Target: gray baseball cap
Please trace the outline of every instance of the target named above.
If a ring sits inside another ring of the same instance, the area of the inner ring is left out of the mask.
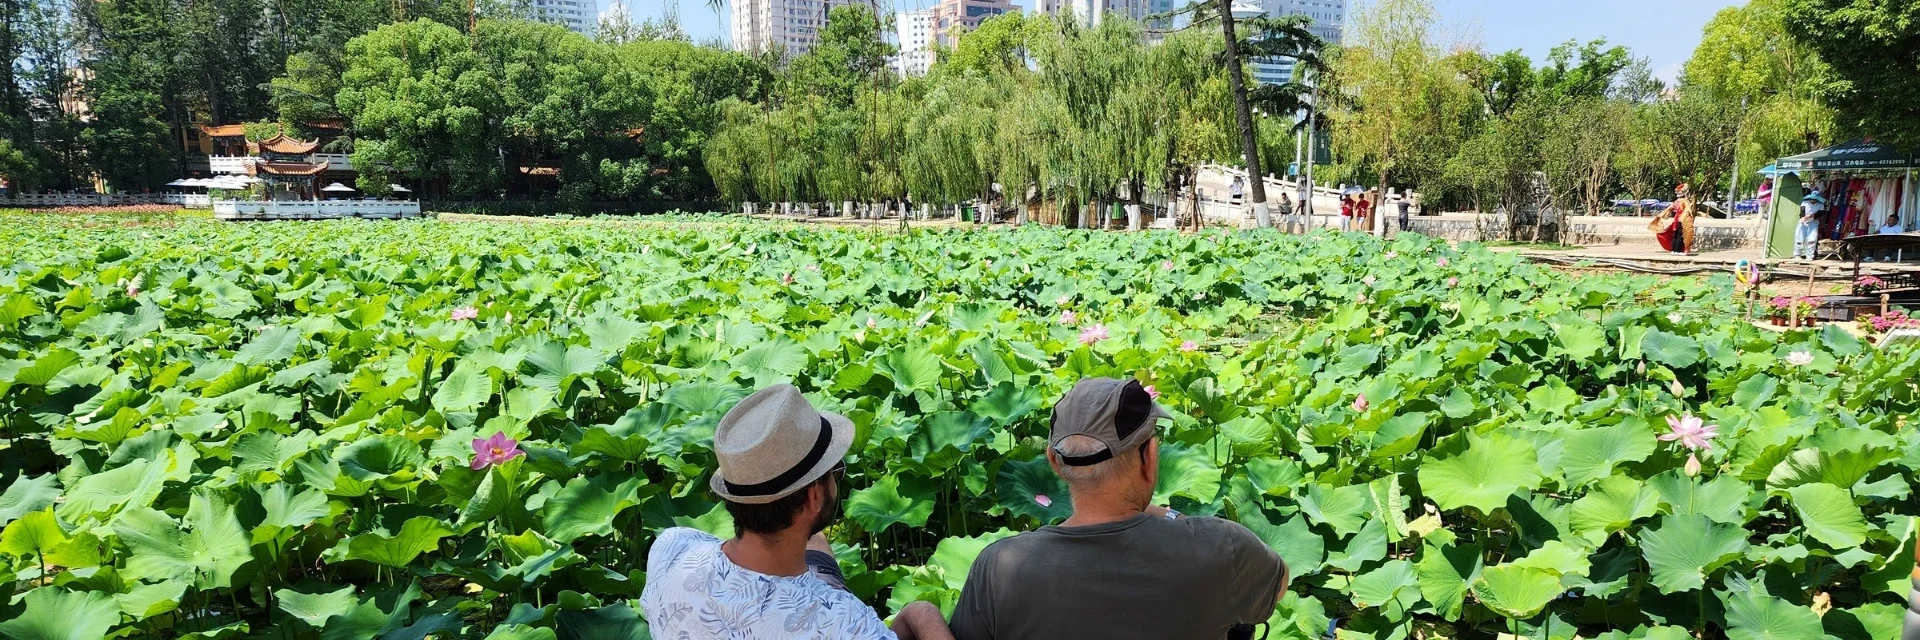
[[[1054,448],[1062,463],[1069,466],[1086,466],[1100,463],[1141,445],[1154,435],[1154,423],[1163,419],[1172,419],[1171,414],[1155,402],[1138,381],[1107,378],[1089,378],[1079,382],[1055,405],[1048,445]],[[1083,435],[1099,440],[1107,448],[1093,454],[1070,456],[1058,452],[1058,445],[1064,438],[1075,435]]]

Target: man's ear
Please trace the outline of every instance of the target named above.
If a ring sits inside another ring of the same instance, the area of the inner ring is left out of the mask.
[[[1061,462],[1056,451],[1049,445],[1045,450],[1045,455],[1051,469],[1058,475],[1061,468]]]
[[[1158,437],[1149,439],[1142,447],[1144,454],[1142,468],[1143,477],[1150,483],[1157,484],[1158,460]]]
[[[830,498],[828,483],[817,481],[809,484],[807,490],[808,498],[805,507],[805,513],[810,516],[824,509]]]

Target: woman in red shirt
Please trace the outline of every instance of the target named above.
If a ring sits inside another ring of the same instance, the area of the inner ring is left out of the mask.
[[[1354,204],[1352,196],[1343,195],[1341,199],[1341,228],[1343,232],[1349,231],[1354,211]]]

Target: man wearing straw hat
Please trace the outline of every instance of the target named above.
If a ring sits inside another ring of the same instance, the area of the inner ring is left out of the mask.
[[[1010,640],[1055,638],[1226,639],[1270,618],[1289,580],[1286,566],[1268,545],[1239,523],[1211,517],[1187,517],[1153,504],[1159,465],[1156,423],[1170,416],[1137,381],[1096,378],[1081,381],[1055,406],[1047,455],[1051,467],[1067,483],[1073,514],[1058,526],[1048,526],[994,542],[972,564],[953,614],[952,633],[961,640]]]
[[[951,640],[938,608],[920,601],[902,609],[890,630],[867,604],[846,590],[837,564],[822,533],[837,517],[845,457],[854,438],[855,426],[844,416],[815,410],[794,386],[781,383],[758,391],[731,409],[715,428],[713,451],[719,467],[709,483],[734,520],[735,537],[724,542],[699,530],[681,527],[664,530],[649,549],[641,605],[654,637],[680,639],[892,639]]]

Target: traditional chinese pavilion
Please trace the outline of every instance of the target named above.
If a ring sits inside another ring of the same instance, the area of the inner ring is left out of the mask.
[[[322,185],[331,180],[350,179],[351,171],[334,173],[343,175],[326,176],[331,165],[328,159],[314,157],[319,142],[298,140],[281,134],[256,143],[258,155],[248,168],[249,174],[259,178],[267,184],[270,193],[287,193],[303,199],[317,199]]]

